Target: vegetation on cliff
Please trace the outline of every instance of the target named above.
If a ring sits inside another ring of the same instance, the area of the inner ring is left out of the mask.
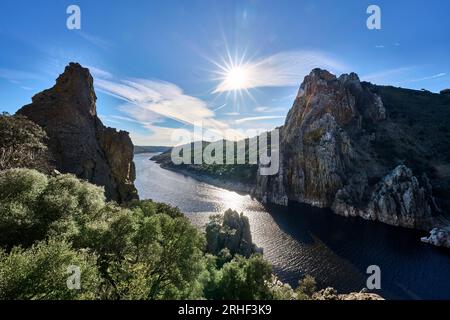
[[[134,201],[122,206],[105,201],[104,190],[69,174],[49,176],[30,169],[9,169],[0,172],[0,299],[316,299],[315,281],[307,276],[296,290],[276,279],[268,262],[264,260],[261,254],[255,253],[256,248],[252,241],[247,217],[229,209],[223,216],[213,216],[207,227],[206,236],[191,225],[181,212],[176,208],[149,200]],[[80,286],[74,288],[67,285],[75,269],[79,271]]]
[[[237,142],[234,143],[234,153],[233,164],[227,164],[226,159],[226,142],[223,140],[223,164],[207,164],[203,162],[200,164],[194,164],[195,153],[200,151],[203,155],[205,148],[211,143],[204,141],[201,150],[196,150],[194,144],[191,144],[191,164],[185,164],[175,165],[172,160],[171,155],[171,149],[158,155],[153,156],[152,160],[158,163],[164,168],[180,170],[184,170],[194,174],[203,175],[225,181],[240,183],[246,185],[252,185],[255,183],[257,174],[258,166],[250,163],[248,151],[249,140],[246,138],[245,159],[245,164],[237,164]]]
[[[9,168],[20,167],[32,168],[46,172],[50,170],[49,160],[50,156],[46,144],[47,135],[43,129],[23,116],[12,116],[6,113],[0,114],[0,170],[11,169]]]
[[[245,299],[263,299],[286,298],[285,286],[275,284],[271,266],[258,254],[254,254],[248,221],[243,215],[230,210],[223,216],[212,217],[207,237],[192,226],[178,209],[148,200],[131,202],[123,206],[106,202],[103,189],[69,174],[49,176],[30,169],[9,169],[0,172],[0,299]],[[71,267],[80,268],[80,290],[69,289],[67,282]],[[224,236],[225,241],[217,241],[217,231]]]

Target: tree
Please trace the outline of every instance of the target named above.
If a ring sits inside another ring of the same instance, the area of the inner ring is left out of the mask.
[[[47,234],[64,235],[70,240],[74,240],[75,236],[79,235],[87,223],[95,220],[96,216],[105,205],[104,190],[87,182],[79,180],[72,175],[60,175],[53,177],[48,177],[43,174],[31,169],[9,169],[0,172],[0,246],[10,247],[17,245],[30,246],[34,241],[43,239]]]
[[[0,117],[0,170],[22,167],[27,168],[33,168],[43,172],[48,172],[51,170],[50,161],[50,155],[45,144],[47,137],[46,133],[41,127],[22,116],[13,116],[3,113]]]
[[[271,296],[269,284],[272,276],[272,270],[270,264],[263,259],[261,255],[254,255],[247,259],[241,256],[237,256],[230,262],[225,264],[221,270],[221,277],[218,283],[217,294],[216,299],[246,300],[267,299]]]
[[[295,291],[298,300],[311,300],[313,297],[314,293],[316,293],[317,289],[317,285],[315,280],[312,276],[308,275],[306,275],[303,279],[299,281],[299,285]]]
[[[101,285],[101,279],[97,271],[96,264],[96,256],[86,251],[77,251],[72,249],[69,243],[56,239],[50,239],[48,242],[44,241],[37,244],[28,249],[23,249],[16,246],[8,255],[4,251],[0,251],[0,299],[24,299],[29,300],[44,299],[48,300],[59,299],[95,299],[99,298]],[[70,266],[79,268],[80,274],[80,289],[72,288],[67,285],[68,280],[71,275],[68,271]]]

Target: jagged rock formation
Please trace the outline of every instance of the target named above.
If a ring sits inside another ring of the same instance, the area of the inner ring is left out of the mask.
[[[134,186],[135,174],[133,159],[133,145],[128,133],[105,127],[97,116],[96,107],[96,95],[94,89],[93,80],[89,70],[76,63],[70,63],[56,81],[55,86],[35,95],[32,99],[32,103],[21,108],[17,113],[26,117],[40,126],[45,130],[49,138],[48,147],[51,153],[54,167],[64,173],[72,173],[95,184],[105,187],[105,194],[108,199],[124,202],[137,198],[137,192]]]
[[[313,295],[313,300],[356,300],[360,301],[365,300],[385,300],[379,295],[374,293],[370,293],[363,291],[359,292],[355,292],[347,294],[340,294],[333,288],[330,287],[325,289],[321,290]]]
[[[233,256],[237,254],[241,255],[245,257],[249,257],[254,253],[260,250],[255,244],[253,244],[249,221],[247,217],[232,210],[228,209],[223,216],[220,215],[212,217],[210,222],[206,226],[207,251],[216,255],[222,255],[221,251],[225,249]]]
[[[433,228],[430,232],[430,233],[429,237],[423,237],[421,240],[422,242],[434,245],[443,247],[450,248],[450,228],[448,224],[447,227],[439,227]]]
[[[335,213],[346,216],[359,216],[366,219],[376,220],[392,225],[429,230],[435,223],[435,216],[441,212],[433,196],[433,187],[439,188],[444,207],[449,189],[442,179],[436,175],[425,152],[444,150],[448,146],[439,141],[430,146],[412,130],[411,123],[403,124],[404,118],[397,121],[394,117],[399,102],[391,97],[405,95],[408,99],[417,92],[398,89],[384,88],[361,82],[356,74],[343,75],[338,78],[325,70],[315,69],[304,79],[292,108],[288,114],[284,126],[280,128],[280,170],[276,176],[258,176],[254,195],[266,202],[287,205],[288,201],[295,201],[321,207],[332,208]],[[442,152],[434,158],[435,164],[448,164],[448,156]],[[420,93],[422,99],[435,99],[432,93]],[[428,174],[433,175],[433,183],[428,179]],[[442,105],[450,103],[439,98]]]

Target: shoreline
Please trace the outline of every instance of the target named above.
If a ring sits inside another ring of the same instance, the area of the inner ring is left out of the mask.
[[[248,195],[253,198],[252,193],[254,186],[236,182],[225,181],[218,178],[212,177],[202,174],[196,173],[186,169],[172,167],[163,165],[151,159],[148,160],[154,162],[164,169],[174,172],[182,174],[201,182],[207,183],[213,186],[235,192],[242,195]],[[423,243],[437,247],[450,249],[450,227],[445,227],[438,225],[428,230],[424,230],[429,235],[420,238],[417,240]],[[332,213],[334,214],[340,215],[334,212]],[[393,226],[397,228],[401,226]]]
[[[254,187],[253,185],[244,184],[239,182],[224,181],[218,178],[212,177],[206,175],[193,172],[190,170],[180,168],[176,168],[171,166],[166,166],[153,160],[149,159],[149,161],[153,161],[157,164],[163,169],[174,172],[179,173],[194,179],[200,182],[206,183],[219,188],[226,189],[226,190],[238,193],[242,195],[247,195],[251,196],[252,191]]]

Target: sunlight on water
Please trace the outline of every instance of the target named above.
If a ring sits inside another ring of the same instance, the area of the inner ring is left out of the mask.
[[[379,223],[371,223],[357,219],[347,219],[322,210],[305,206],[300,208],[266,207],[249,196],[226,190],[201,182],[185,175],[160,168],[157,164],[149,160],[150,154],[135,155],[137,176],[136,185],[141,199],[151,199],[178,207],[195,226],[203,231],[210,215],[222,213],[229,208],[245,214],[249,219],[253,240],[257,246],[263,248],[265,258],[273,265],[274,271],[281,280],[295,286],[300,278],[306,274],[313,275],[321,286],[333,286],[342,292],[359,291],[366,285],[366,268],[374,263],[382,268],[383,277],[381,294],[387,298],[427,298],[431,299],[450,298],[450,281],[441,279],[450,279],[450,255],[430,246],[420,243],[418,234],[413,231],[390,227]]]

